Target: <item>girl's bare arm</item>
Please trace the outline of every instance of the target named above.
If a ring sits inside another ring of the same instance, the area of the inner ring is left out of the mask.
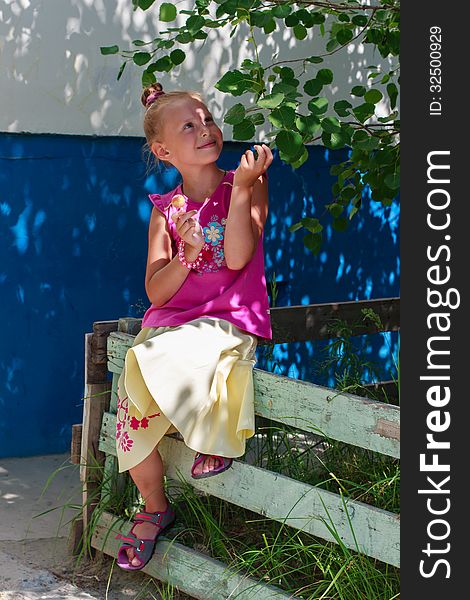
[[[157,209],[153,208],[149,225],[148,242],[148,255],[145,280],[145,289],[151,303],[157,307],[164,305],[180,288],[190,272],[179,260],[177,255],[172,257],[171,237],[166,219]],[[186,244],[185,255],[188,262],[195,260],[199,253],[199,248]],[[186,232],[191,230],[185,228]]]
[[[268,182],[265,172],[273,160],[272,152],[267,145],[257,146],[258,158],[255,162],[252,151],[247,151],[242,158],[240,165],[235,173],[229,210],[225,229],[224,250],[225,258],[228,268],[236,270],[242,269],[251,259],[256,249],[266,221],[268,212]]]

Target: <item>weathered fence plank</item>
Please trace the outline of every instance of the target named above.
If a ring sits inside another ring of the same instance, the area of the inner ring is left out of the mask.
[[[187,448],[182,441],[167,436],[159,443],[159,450],[167,468],[166,475],[175,480],[185,480],[197,489],[272,519],[330,541],[336,541],[327,525],[333,526],[347,547],[356,550],[356,539],[361,552],[380,560],[398,566],[399,562],[399,516],[354,500],[344,499],[348,514],[339,495],[236,460],[233,467],[222,476],[200,480],[192,480],[189,475],[195,452]],[[109,454],[116,455],[115,428],[116,416],[107,412],[103,417],[100,439],[100,449]]]
[[[380,299],[318,304],[271,308],[270,313],[273,335],[272,343],[298,342],[316,339],[328,339],[336,336],[330,332],[329,327],[334,319],[339,319],[355,326],[352,335],[358,335],[371,334],[380,331],[397,331],[400,326],[400,298],[395,298]],[[135,335],[140,331],[142,319],[129,318],[120,320],[119,330],[129,334]],[[380,318],[384,328],[379,329],[371,322],[363,322],[362,309],[371,308]],[[260,339],[259,344],[264,345],[269,342]]]
[[[339,319],[354,327],[352,334],[357,335],[371,334],[380,331],[394,331],[399,329],[400,319],[400,298],[388,298],[365,301],[358,301],[283,307],[277,307],[270,309],[274,343],[298,342],[316,339],[328,339],[336,336],[330,331],[329,327],[334,319]],[[372,309],[380,318],[384,328],[379,329],[371,322],[363,322],[362,309]]]
[[[298,598],[275,587],[264,584],[227,567],[227,565],[161,536],[157,542],[155,552],[151,560],[142,570],[146,574],[173,585],[179,590],[199,600],[225,600],[232,598],[239,600],[294,600]],[[96,549],[112,556],[116,556],[120,542],[114,539],[117,533],[127,534],[130,524],[117,519],[109,513],[103,513],[96,526],[92,540],[92,546]]]
[[[85,335],[85,378],[82,435],[80,449],[81,456],[80,471],[80,479],[83,484],[82,500],[83,506],[83,530],[87,531],[92,513],[99,500],[97,494],[101,472],[101,467],[105,460],[105,454],[99,450],[98,445],[102,416],[109,406],[111,384],[107,380],[106,362],[98,366],[94,360],[93,348],[96,342],[94,333]]]

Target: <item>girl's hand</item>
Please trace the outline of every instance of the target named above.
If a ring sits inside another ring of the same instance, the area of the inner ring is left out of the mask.
[[[192,218],[197,212],[197,210],[193,210],[186,212],[180,210],[172,215],[172,219],[175,221],[178,234],[188,245],[200,250],[201,250],[205,242],[202,229],[197,219]]]
[[[258,154],[258,158],[255,160],[253,152],[249,149],[242,155],[240,163],[234,174],[233,186],[248,187],[252,187],[261,174],[264,173],[273,161],[273,155],[271,149],[265,144],[254,146]]]

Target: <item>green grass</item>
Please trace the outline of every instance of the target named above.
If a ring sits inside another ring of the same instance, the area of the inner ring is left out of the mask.
[[[228,564],[232,571],[249,575],[259,580],[279,587],[305,600],[398,600],[400,587],[399,569],[347,548],[342,541],[325,507],[325,524],[336,543],[329,542],[214,497],[196,492],[188,483],[167,481],[167,494],[173,502],[177,515],[177,523],[167,537]],[[394,513],[399,513],[400,467],[397,459],[315,435],[303,433],[257,416],[257,437],[248,441],[247,449],[253,464],[341,495],[348,520],[347,500],[354,499]],[[92,532],[104,511],[127,520],[142,507],[142,501],[128,474],[118,474],[116,459],[109,457],[112,475],[105,477],[103,467],[95,465],[98,484],[88,501],[97,505],[78,560],[90,555]],[[338,321],[327,360],[323,364],[324,369],[335,368],[337,389],[363,395],[382,401],[399,402],[398,392],[388,399],[381,391],[368,388],[361,380],[365,369],[373,374],[375,367],[356,354],[350,339],[354,331]],[[170,584],[159,582],[149,578],[141,589],[138,598],[160,598],[164,600],[184,597]],[[392,380],[399,384],[399,362]],[[367,313],[364,318],[374,321],[374,315]]]

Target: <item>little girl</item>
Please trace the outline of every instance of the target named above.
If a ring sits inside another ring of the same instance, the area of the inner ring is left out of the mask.
[[[162,459],[156,446],[165,434],[179,431],[187,446],[197,453],[190,473],[193,478],[214,476],[230,468],[234,458],[244,455],[246,439],[254,435],[253,371],[257,337],[272,339],[263,257],[263,231],[268,211],[267,170],[273,159],[271,150],[265,144],[256,146],[257,159],[251,150],[244,152],[237,170],[223,171],[216,164],[223,147],[222,132],[214,121],[200,94],[190,91],[163,92],[160,83],[143,90],[142,101],[145,107],[144,128],[148,146],[156,158],[174,166],[182,176],[182,183],[169,193],[148,195],[154,206],[149,224],[148,251],[145,285],[151,305],[144,316],[141,330],[126,356],[124,368],[118,383],[117,450],[120,472],[128,470],[145,502],[145,511],[136,515],[128,536],[117,535],[123,542],[118,552],[118,566],[128,570],[139,570],[150,560],[158,535],[173,524],[175,516],[164,492]]]

